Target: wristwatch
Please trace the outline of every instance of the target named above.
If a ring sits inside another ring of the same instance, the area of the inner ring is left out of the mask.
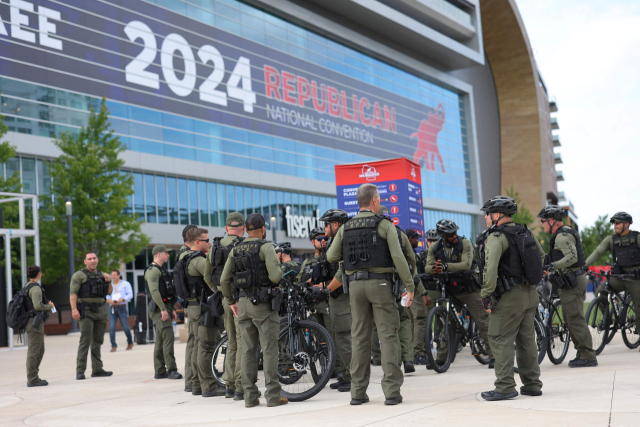
[[[331,290],[328,287],[326,288],[325,289],[327,295],[327,298],[330,297],[331,293]]]

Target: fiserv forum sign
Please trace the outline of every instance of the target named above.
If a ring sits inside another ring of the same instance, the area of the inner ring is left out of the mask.
[[[312,39],[305,54],[291,54],[251,40],[147,2],[132,0],[67,0],[63,2],[39,0],[0,1],[0,73],[5,76],[124,102],[284,138],[380,158],[387,158],[399,155],[425,162],[427,168],[446,174],[445,166],[437,147],[437,135],[444,123],[444,107],[434,108],[349,75],[349,70],[337,72],[324,65],[334,60],[331,52],[322,54],[312,47]],[[447,105],[443,94],[430,94],[431,103]],[[190,6],[203,16],[214,16],[213,12],[194,4]],[[372,82],[378,81],[374,74],[361,77]],[[227,20],[239,28],[242,24]]]

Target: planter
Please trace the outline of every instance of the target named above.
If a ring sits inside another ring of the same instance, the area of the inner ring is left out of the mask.
[[[45,324],[44,329],[44,335],[67,335],[71,329],[72,325],[69,323],[63,323],[61,324]]]

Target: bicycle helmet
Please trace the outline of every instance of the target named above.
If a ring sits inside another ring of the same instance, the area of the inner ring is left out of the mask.
[[[613,215],[610,220],[611,223],[613,223],[617,220],[618,221],[627,222],[630,224],[634,223],[633,222],[632,217],[631,215],[627,213],[622,211],[623,212],[618,212]]]
[[[446,234],[450,235],[455,233],[459,228],[453,221],[447,219],[443,219],[439,221],[438,221],[436,225],[436,230],[438,234]]]
[[[435,229],[430,229],[426,232],[425,236],[427,240],[434,241],[439,239],[440,237]]]
[[[349,215],[346,211],[339,209],[330,209],[324,213],[320,219],[320,221],[327,223],[337,222],[343,224],[349,219]]]
[[[276,253],[280,253],[291,254],[291,243],[289,242],[285,242],[275,245],[275,249]]]
[[[565,216],[565,210],[558,206],[554,205],[549,205],[551,206],[544,207],[537,216],[538,218],[549,219],[553,219],[561,221]]]
[[[314,240],[317,236],[326,234],[325,233],[325,231],[323,228],[317,227],[313,229],[312,229],[310,233],[310,240]]]
[[[480,210],[485,212],[492,213],[502,213],[506,215],[511,216],[517,213],[517,205],[513,198],[499,195],[492,198],[487,201]]]

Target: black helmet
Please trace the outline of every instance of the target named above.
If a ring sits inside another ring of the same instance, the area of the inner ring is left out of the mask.
[[[289,242],[282,242],[284,243],[276,244],[275,249],[276,253],[280,253],[291,254],[291,243]]]
[[[511,216],[517,213],[517,206],[516,202],[512,198],[504,196],[495,196],[486,202],[480,210],[485,212],[492,213],[503,213],[506,215]]]
[[[440,237],[435,229],[430,229],[426,232],[425,236],[427,240],[438,240]]]
[[[317,227],[313,229],[312,229],[310,233],[310,240],[314,240],[317,236],[326,234],[325,233],[325,231],[323,228]]]
[[[437,233],[442,234],[452,234],[456,232],[459,228],[453,221],[447,219],[443,219],[439,221],[438,221],[436,225],[436,229]]]
[[[617,220],[618,221],[627,222],[631,225],[633,223],[632,216],[629,214],[625,212],[617,212],[611,217],[610,222],[613,223]]]
[[[349,215],[346,211],[339,209],[330,209],[324,213],[320,219],[320,221],[331,223],[332,222],[337,222],[343,224],[349,219]]]
[[[558,206],[554,205],[549,205],[551,206],[544,207],[537,216],[538,218],[549,219],[553,219],[557,220],[562,221],[565,216],[566,211],[562,208]]]

